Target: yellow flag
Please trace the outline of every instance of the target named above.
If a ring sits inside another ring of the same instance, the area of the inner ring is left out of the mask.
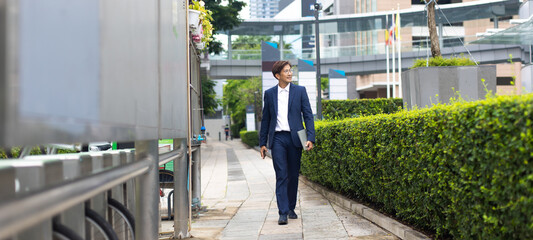
[[[399,19],[400,19],[399,13],[398,11],[397,16],[395,20],[396,21],[395,28],[396,39],[400,40],[400,36],[398,34],[398,28],[400,27],[400,23]]]

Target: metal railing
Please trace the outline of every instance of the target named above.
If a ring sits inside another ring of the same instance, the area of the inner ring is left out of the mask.
[[[321,46],[321,58],[333,58],[355,56],[366,56],[371,55],[386,54],[386,47],[385,43],[378,43],[374,44],[367,44],[347,46]],[[430,43],[429,38],[420,40],[406,41],[401,41],[401,52],[420,52],[420,54],[425,56],[426,51],[430,50]],[[283,52],[283,59],[316,59],[315,48],[311,48],[307,49],[300,49],[288,50],[286,48]],[[250,50],[233,49],[230,51],[232,60],[261,60],[261,50],[250,49]],[[443,39],[443,44],[442,48],[462,46],[463,44],[477,39],[477,36],[465,36],[463,37],[447,37]],[[218,55],[211,55],[209,59],[218,60],[229,60],[229,53],[226,51]],[[388,50],[391,51],[392,48]]]
[[[28,156],[13,160],[0,160],[0,239],[51,239],[58,226],[89,240],[97,227],[89,229],[86,219],[111,224],[110,234],[117,231],[111,220],[119,211],[113,204],[132,213],[123,218],[129,225],[136,239],[155,239],[159,234],[159,164],[175,160],[173,181],[176,192],[174,213],[175,237],[189,237],[190,227],[190,173],[192,159],[191,138],[200,131],[200,112],[194,112],[200,108],[201,89],[199,59],[191,55],[187,4],[177,4],[173,1],[136,1],[123,10],[118,2],[106,1],[101,4],[89,2],[67,6],[44,2],[40,5],[22,4],[18,1],[9,1],[1,3],[0,14],[4,17],[0,24],[2,31],[0,50],[3,61],[0,66],[0,148],[42,145],[53,143],[86,143],[100,141],[135,142],[135,150],[57,155]],[[158,139],[174,139],[174,152],[159,156]],[[35,44],[45,43],[49,47],[34,49]],[[144,19],[140,27],[137,18],[131,18],[132,14]],[[25,33],[37,33],[36,37],[27,38]],[[58,69],[67,61],[70,67]],[[30,154],[27,147],[22,155]],[[119,239],[133,239],[126,235]],[[72,14],[57,14],[66,11]],[[81,24],[87,28],[76,28]],[[51,146],[49,153],[55,152]]]
[[[92,207],[104,217],[108,216],[106,203],[97,203],[96,198],[105,199],[111,195],[136,214],[136,239],[148,239],[158,233],[157,223],[160,217],[157,211],[159,199],[158,192],[158,166],[176,160],[187,163],[186,154],[184,145],[174,151],[160,155],[157,154],[157,141],[141,141],[136,143],[136,150],[122,150],[73,154],[29,156],[23,159],[7,160],[0,160],[0,174],[3,187],[0,208],[0,240],[15,236],[39,236],[39,239],[48,239],[47,234],[51,234],[50,229],[31,227],[37,225],[49,225],[55,216],[70,215],[70,219],[77,218],[83,219],[84,208],[88,207],[82,203],[93,200]],[[85,233],[84,225],[63,221],[63,223],[79,234]],[[186,185],[187,180],[185,173],[185,179],[175,178],[175,186]],[[188,205],[188,200],[184,203],[178,203],[173,206]],[[188,220],[188,213],[183,217]],[[10,188],[4,186],[15,186]]]

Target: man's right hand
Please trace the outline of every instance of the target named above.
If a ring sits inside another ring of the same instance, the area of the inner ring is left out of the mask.
[[[266,147],[267,146],[261,146],[260,153],[261,153],[261,157],[264,159],[266,155],[267,150],[268,151]]]

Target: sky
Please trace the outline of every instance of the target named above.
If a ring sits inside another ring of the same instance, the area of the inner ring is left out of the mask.
[[[246,3],[246,6],[241,10],[240,14],[240,18],[243,19],[248,19],[250,18],[250,14],[249,7],[250,1],[248,0],[240,0]]]

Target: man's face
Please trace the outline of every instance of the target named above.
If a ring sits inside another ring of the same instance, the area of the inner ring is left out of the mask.
[[[278,74],[275,75],[277,76],[279,81],[284,83],[287,84],[291,82],[292,82],[292,73],[293,73],[290,65],[289,64],[285,65],[281,72]]]

